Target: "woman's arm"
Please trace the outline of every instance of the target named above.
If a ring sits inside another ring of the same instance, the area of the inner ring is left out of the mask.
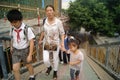
[[[65,49],[64,48],[64,35],[65,34],[61,35],[61,48]]]

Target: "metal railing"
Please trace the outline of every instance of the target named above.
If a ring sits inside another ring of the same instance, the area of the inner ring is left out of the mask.
[[[5,18],[7,13],[10,9],[19,9],[22,13],[24,18],[28,19],[33,18],[37,17],[35,18],[39,17],[37,16],[40,15],[41,18],[45,16],[44,10],[42,9],[40,9],[36,7],[32,7],[20,6],[20,4],[16,5],[12,5],[0,4],[0,11],[1,15],[0,13],[0,18]],[[38,14],[38,13],[39,13],[39,14]]]
[[[39,17],[44,17],[45,15],[44,10],[45,6],[49,4],[54,5],[55,9],[59,12],[61,11],[58,9],[61,9],[60,4],[61,6],[61,1],[57,0],[1,0],[0,3],[0,18],[5,18],[5,16],[10,9],[17,9],[21,10],[21,11],[23,14],[24,18],[33,18],[38,17],[39,14],[41,16]],[[54,3],[57,2],[59,3]],[[59,8],[56,8],[57,7]]]
[[[88,56],[92,59],[97,63],[106,71],[113,77],[117,80],[120,80],[120,42],[116,42],[118,43],[105,44],[99,45],[91,45],[89,48]]]
[[[6,36],[4,37],[0,37],[0,44],[1,42],[0,47],[0,65],[2,69],[2,73],[0,73],[4,76],[3,77],[7,78],[5,77],[9,77],[7,75],[12,72],[12,59],[10,51],[10,44],[11,40],[9,36],[8,37]],[[42,48],[39,49],[38,41],[37,37],[40,35],[37,34],[36,36],[34,49],[32,57],[33,57],[33,58],[32,62],[35,63],[43,59],[41,57],[42,55],[42,50],[41,52]],[[24,66],[21,61],[21,66],[25,67]]]

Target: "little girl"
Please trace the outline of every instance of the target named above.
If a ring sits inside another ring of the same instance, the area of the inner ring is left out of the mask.
[[[80,40],[76,39],[73,37],[72,37],[69,42],[68,44],[69,48],[70,58],[69,66],[70,64],[70,72],[71,80],[80,80],[79,77],[80,72],[82,64],[84,58],[83,53],[79,50],[79,46],[81,42]]]

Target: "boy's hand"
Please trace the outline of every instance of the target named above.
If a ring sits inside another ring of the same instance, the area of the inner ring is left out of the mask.
[[[44,42],[40,40],[39,40],[39,47],[41,47],[41,44]]]
[[[32,60],[32,55],[28,55],[27,60],[27,62],[31,62]]]
[[[13,47],[10,47],[10,52],[12,55],[13,51]]]

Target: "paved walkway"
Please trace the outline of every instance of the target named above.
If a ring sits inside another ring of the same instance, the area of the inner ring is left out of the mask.
[[[83,66],[83,70],[81,72],[80,76],[80,80],[99,80],[96,74],[87,62],[85,59]],[[35,71],[36,76],[36,80],[54,80],[52,79],[53,75],[53,71],[52,70],[49,76],[46,76],[45,73],[46,69],[44,64],[43,64],[39,66],[34,69]],[[60,64],[59,67],[58,75],[58,79],[56,80],[70,80],[69,67],[69,65]],[[28,79],[28,75],[29,75],[27,71],[26,73],[22,74],[21,78],[22,76],[22,80],[27,80]]]
[[[88,63],[86,58],[85,56],[85,61],[84,59],[82,70],[80,76],[80,80],[99,80],[97,75]],[[48,77],[47,75],[46,77],[45,73],[46,69],[44,64],[42,64],[40,65],[34,69],[35,71],[36,76],[36,80],[54,80],[52,79],[53,75],[53,70]],[[69,67],[68,63],[67,65],[61,64],[59,66],[58,75],[58,79],[56,80],[70,80]],[[23,74],[22,75],[22,80],[27,80],[28,78],[28,72],[27,72]]]
[[[80,75],[80,80],[116,80],[114,79],[99,66],[92,60],[87,56],[86,55],[84,50],[82,49],[83,52],[85,57],[83,64],[83,65]],[[44,64],[42,64],[34,68],[36,76],[36,80],[53,80],[53,71],[51,72],[49,76],[46,76],[45,74],[46,68]],[[69,65],[67,64],[68,65],[60,64],[59,63],[58,78],[57,80],[70,80]],[[28,72],[26,72],[21,75],[22,79],[23,80],[28,80],[29,75]]]
[[[84,61],[83,70],[81,71],[80,80],[99,80],[97,76],[91,68],[86,61]],[[58,74],[58,80],[70,80],[70,76],[69,71],[70,73],[69,69],[69,65],[64,65],[60,64]],[[39,72],[36,76],[36,80],[54,80],[52,79],[53,73],[52,71],[51,74],[48,76],[45,75],[45,68],[43,71]]]
[[[86,51],[82,50],[84,54],[85,58],[84,60],[82,69],[80,75],[80,80],[116,80],[114,79],[99,66],[92,60],[87,56],[86,55],[84,52]],[[46,76],[45,74],[46,68],[44,64],[41,62],[43,61],[35,63],[34,62],[34,66],[35,64],[39,66],[34,67],[34,69],[36,80],[53,80],[53,69],[49,76]],[[58,77],[58,79],[56,80],[70,80],[70,76],[69,65],[67,64],[68,65],[63,64],[59,64]],[[27,72],[22,73],[21,75],[22,79],[20,80],[28,80],[29,76],[28,70]],[[9,80],[13,80],[15,79],[11,79]],[[21,67],[24,68],[26,67]]]

